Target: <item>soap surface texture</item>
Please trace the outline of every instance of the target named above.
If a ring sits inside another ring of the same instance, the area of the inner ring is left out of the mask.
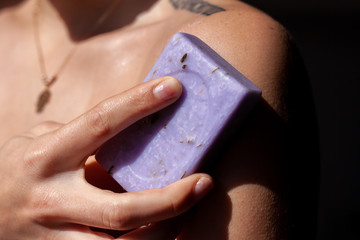
[[[161,188],[197,171],[203,162],[204,157],[217,141],[219,135],[230,120],[235,117],[240,120],[252,109],[261,97],[261,91],[251,82],[197,37],[184,33],[177,33],[171,40],[144,81],[164,76],[173,76],[180,80],[183,86],[183,93],[180,99],[174,104],[137,122],[120,133],[101,147],[96,156],[97,161],[101,164],[126,191],[136,191],[154,188]]]

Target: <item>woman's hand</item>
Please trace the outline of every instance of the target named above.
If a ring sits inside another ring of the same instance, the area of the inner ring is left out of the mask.
[[[157,189],[131,193],[118,194],[97,188],[87,182],[84,175],[86,159],[90,156],[107,140],[134,122],[174,102],[181,95],[181,84],[173,78],[167,77],[147,82],[103,102],[98,105],[85,114],[65,125],[49,122],[38,125],[28,132],[10,139],[0,150],[0,239],[67,239],[87,240],[96,239],[111,239],[108,235],[92,232],[89,227],[118,230],[126,230],[135,229],[150,223],[157,222],[176,216],[186,211],[209,191],[213,183],[209,176],[202,174],[196,174],[182,180],[162,189]],[[139,229],[134,232],[134,236],[139,236]],[[126,235],[132,239],[131,232]]]

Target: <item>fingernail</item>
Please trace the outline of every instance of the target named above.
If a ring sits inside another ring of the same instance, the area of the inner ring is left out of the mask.
[[[202,197],[205,194],[212,188],[213,184],[212,179],[211,179],[208,177],[201,177],[196,184],[195,188],[194,192],[195,191],[196,196]]]
[[[162,100],[167,100],[178,97],[181,93],[182,87],[181,83],[176,79],[172,77],[166,77],[163,81],[158,84],[154,89],[153,92],[155,96]]]

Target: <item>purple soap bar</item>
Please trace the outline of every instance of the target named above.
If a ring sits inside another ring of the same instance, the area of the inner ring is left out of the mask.
[[[97,160],[126,191],[135,191],[154,188],[161,188],[197,171],[205,155],[214,144],[228,122],[235,116],[243,118],[261,97],[261,91],[252,83],[202,41],[192,35],[178,32],[172,39],[163,52],[144,81],[146,81],[163,76],[173,76],[179,79],[183,86],[183,94],[177,102],[169,107],[139,121],[120,133],[104,145],[97,153]]]

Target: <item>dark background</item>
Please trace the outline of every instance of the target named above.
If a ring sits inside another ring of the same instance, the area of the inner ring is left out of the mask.
[[[341,1],[329,0],[246,0],[246,2],[264,11],[284,25],[293,36],[304,60],[311,82],[318,123],[320,147],[320,181],[317,224],[318,222],[317,240],[340,239],[360,239],[360,140],[360,104],[358,91],[360,87],[360,35],[360,1],[345,0]],[[314,239],[310,235],[308,239]],[[305,172],[303,178],[307,177]]]

